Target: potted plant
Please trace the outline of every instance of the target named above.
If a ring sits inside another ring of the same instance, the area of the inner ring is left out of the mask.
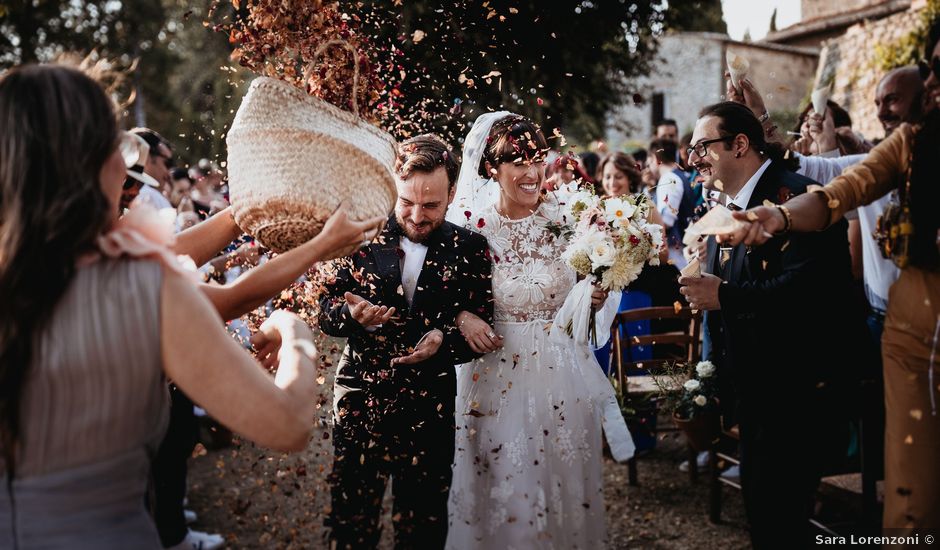
[[[673,419],[677,426],[685,435],[690,445],[697,451],[706,451],[719,434],[719,418],[715,366],[709,361],[701,361],[695,364],[689,363],[677,363],[666,369],[664,375],[654,378],[658,387],[667,411],[671,411]]]

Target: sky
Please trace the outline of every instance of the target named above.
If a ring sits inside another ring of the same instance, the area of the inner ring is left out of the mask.
[[[800,21],[800,0],[722,0],[724,18],[728,27],[728,34],[734,39],[740,40],[749,28],[752,40],[759,40],[767,33],[772,12],[777,7],[777,28],[781,29]]]

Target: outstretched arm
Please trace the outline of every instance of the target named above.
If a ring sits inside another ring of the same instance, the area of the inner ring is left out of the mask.
[[[732,233],[721,237],[730,243],[763,244],[775,233],[787,228],[787,211],[790,218],[789,230],[795,232],[819,231],[843,217],[845,212],[861,205],[868,204],[897,188],[903,179],[907,161],[905,151],[909,151],[910,130],[903,125],[872,150],[863,161],[847,169],[819,191],[804,193],[786,202],[782,208],[761,206],[747,211],[733,213],[735,218],[749,223]]]
[[[199,267],[215,257],[223,249],[242,233],[234,220],[230,206],[205,221],[177,234],[174,250],[177,254],[189,256]]]
[[[364,242],[371,241],[380,231],[385,218],[379,217],[360,222],[349,219],[345,208],[339,208],[329,219],[323,229],[316,237],[296,248],[281,254],[262,265],[248,271],[231,284],[223,286],[203,285],[202,289],[225,320],[238,317],[254,309],[288,286],[313,266],[316,262],[344,256],[355,250]]]
[[[262,331],[270,338],[279,339],[281,344],[278,352],[279,368],[273,380],[248,353],[225,332],[221,319],[208,299],[191,282],[176,274],[165,271],[161,294],[161,335],[164,372],[192,399],[230,429],[263,446],[286,451],[298,451],[306,446],[313,423],[317,392],[315,368],[316,351],[309,328],[296,316],[283,311],[277,312],[262,326]]]

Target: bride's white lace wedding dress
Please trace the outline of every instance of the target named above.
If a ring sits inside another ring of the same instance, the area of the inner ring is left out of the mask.
[[[479,231],[488,238],[493,265],[492,282],[495,304],[495,331],[504,337],[504,348],[457,368],[457,438],[454,474],[449,505],[448,549],[593,549],[605,547],[607,535],[602,480],[602,420],[618,413],[612,388],[587,346],[549,339],[549,325],[577,280],[574,271],[560,258],[567,242],[552,235],[547,224],[560,219],[558,203],[549,198],[529,217],[515,221],[499,215],[493,205],[483,212]],[[630,438],[624,427],[617,435]]]

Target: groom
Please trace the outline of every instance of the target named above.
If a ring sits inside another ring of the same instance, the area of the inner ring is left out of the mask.
[[[444,548],[447,531],[447,499],[452,476],[455,432],[454,405],[456,391],[455,365],[477,358],[454,324],[458,311],[467,310],[492,323],[490,267],[485,238],[443,220],[449,203],[453,199],[459,163],[446,144],[434,135],[421,135],[400,144],[396,162],[398,197],[394,213],[378,240],[346,259],[321,299],[320,327],[324,333],[349,339],[337,371],[334,394],[334,460],[332,476],[331,536],[338,548],[374,548],[378,545],[382,499],[388,479],[392,478],[393,508],[396,548]]]

